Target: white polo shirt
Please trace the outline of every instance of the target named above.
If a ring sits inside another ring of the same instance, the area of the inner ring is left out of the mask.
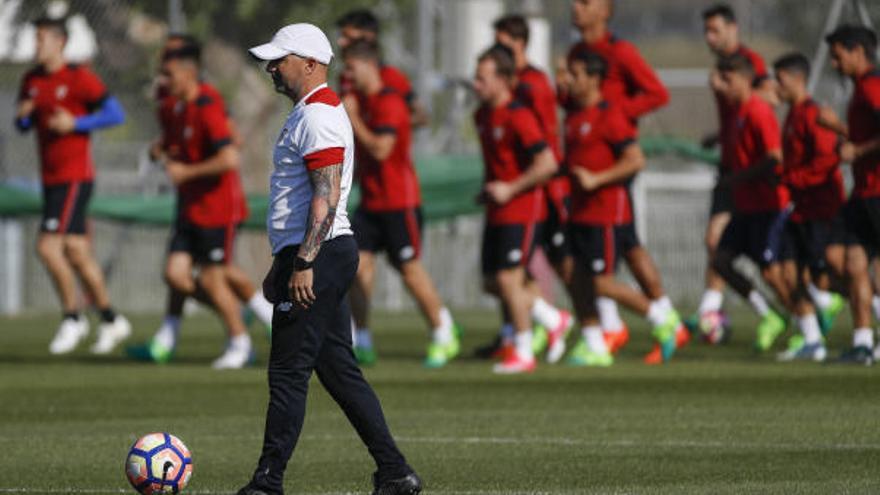
[[[289,114],[275,146],[273,156],[274,169],[271,175],[267,227],[273,254],[277,254],[285,246],[301,244],[304,239],[313,192],[308,172],[321,167],[342,163],[341,192],[333,225],[325,240],[352,233],[347,213],[347,203],[352,183],[354,163],[354,140],[350,121],[340,99],[332,89],[323,84],[312,91],[298,102]]]

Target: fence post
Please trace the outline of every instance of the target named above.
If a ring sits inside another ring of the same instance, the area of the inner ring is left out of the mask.
[[[21,221],[9,219],[0,221],[0,243],[2,256],[0,272],[4,275],[0,278],[0,297],[0,314],[14,315],[21,311],[22,303],[22,295],[24,291],[23,280],[24,262],[23,251],[23,237]]]

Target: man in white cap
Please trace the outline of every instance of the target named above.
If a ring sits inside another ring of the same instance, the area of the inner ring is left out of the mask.
[[[272,77],[276,90],[295,102],[275,145],[267,224],[274,262],[264,282],[264,293],[274,305],[272,345],[268,370],[270,394],[262,453],[252,480],[237,493],[241,495],[283,495],[283,475],[302,428],[309,380],[313,370],[352,423],[378,466],[373,478],[376,495],[419,494],[421,482],[398,449],[388,429],[379,401],[358,367],[351,347],[350,310],[346,295],[357,270],[358,253],[346,211],[353,170],[354,143],[351,125],[338,96],[327,85],[327,71],[334,54],[325,33],[311,24],[291,24],[278,31],[270,42],[250,49],[252,56],[267,63],[266,70]]]

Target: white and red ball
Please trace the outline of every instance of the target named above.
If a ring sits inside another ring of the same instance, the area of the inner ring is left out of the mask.
[[[126,459],[126,475],[132,486],[140,493],[144,495],[164,494],[168,493],[175,494],[179,493],[187,486],[192,474],[192,460],[190,452],[180,439],[168,433],[151,433],[137,440],[131,448]]]
[[[699,326],[702,337],[704,341],[712,345],[718,345],[726,343],[730,337],[730,325],[727,317],[722,311],[709,311],[700,315]]]

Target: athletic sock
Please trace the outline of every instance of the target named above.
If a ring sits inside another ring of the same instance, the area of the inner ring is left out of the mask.
[[[821,331],[818,319],[815,313],[811,313],[811,314],[804,316],[798,318],[800,328],[805,340],[805,343],[809,345],[821,342]]]
[[[658,326],[662,325],[666,322],[669,312],[659,300],[655,300],[650,303],[647,315],[646,316],[647,318],[653,326]]]
[[[515,331],[513,325],[509,323],[504,323],[499,330],[499,335],[503,344],[506,345],[513,344],[514,340]]]
[[[865,347],[869,349],[873,349],[874,345],[874,340],[873,331],[869,328],[857,328],[853,334],[853,347]]]
[[[748,295],[748,299],[753,308],[761,317],[765,317],[769,314],[771,310],[768,303],[762,294],[756,290],[752,290]]]
[[[536,297],[530,311],[533,320],[548,330],[552,330],[558,327],[562,321],[562,317],[559,310],[540,297]]]
[[[623,330],[625,325],[620,316],[617,305],[614,300],[606,297],[598,297],[596,300],[596,305],[600,320],[600,324],[603,330],[607,332],[618,332]]]
[[[809,283],[807,286],[808,293],[815,304],[821,309],[827,308],[831,304],[832,300],[832,293],[828,291],[816,287],[813,283]]]
[[[514,337],[515,351],[519,358],[529,360],[534,359],[532,344],[532,329],[525,329],[527,330],[522,330],[516,333]]]
[[[872,298],[872,306],[875,318],[880,321],[880,296],[874,295]]]
[[[263,291],[257,291],[247,302],[247,306],[251,309],[258,319],[265,325],[269,326],[271,325],[273,310],[273,305],[267,301],[262,292]]]
[[[723,292],[712,289],[707,289],[703,295],[698,310],[699,314],[703,314],[711,312],[716,312],[721,310],[723,305]]]
[[[230,338],[230,348],[240,350],[251,350],[251,339],[248,333],[245,332],[234,336]]]
[[[355,346],[363,348],[373,348],[371,333],[369,329],[365,327],[363,328],[358,328],[355,333]]]
[[[75,322],[77,322],[80,320],[80,316],[79,312],[73,311],[75,312],[64,312],[63,315],[63,320],[71,320]]]
[[[442,307],[439,312],[440,325],[432,330],[433,341],[438,344],[445,345],[450,343],[454,339],[453,328],[454,325],[453,320],[449,311],[446,307]]]
[[[665,311],[674,311],[674,307],[671,301],[668,296],[665,295],[660,297],[657,301]]]
[[[113,323],[116,318],[116,314],[112,307],[106,307],[108,308],[100,309],[99,311],[102,322],[107,323]]]
[[[601,354],[607,354],[609,350],[605,341],[601,327],[593,325],[595,326],[589,326],[582,328],[581,333],[590,351]]]
[[[178,316],[166,315],[161,326],[155,335],[154,340],[157,344],[166,349],[173,349],[176,345],[179,333],[180,323],[180,317]]]

